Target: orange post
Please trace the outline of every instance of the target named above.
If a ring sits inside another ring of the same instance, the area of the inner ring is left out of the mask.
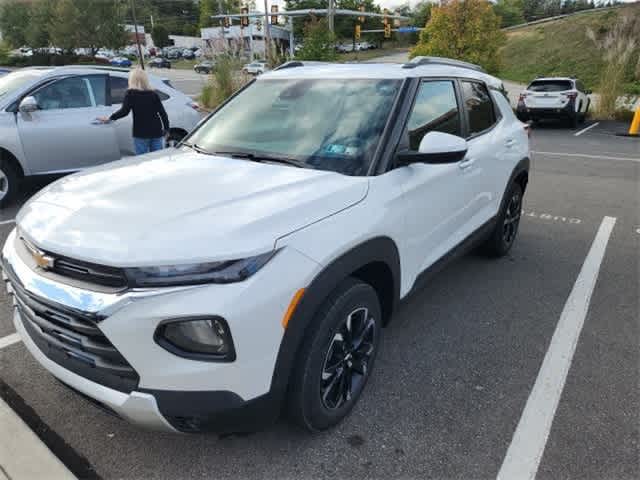
[[[632,122],[629,129],[629,135],[640,135],[640,104],[639,104],[636,109]]]

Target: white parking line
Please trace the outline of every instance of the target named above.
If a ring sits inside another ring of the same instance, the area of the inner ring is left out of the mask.
[[[9,219],[11,220],[0,221],[0,225],[3,225],[15,223],[15,219]]]
[[[579,136],[592,128],[597,127],[595,126],[599,125],[599,122],[597,122],[575,133],[574,136]]]
[[[539,372],[497,477],[500,480],[531,480],[535,478],[545,447],[559,401],[585,319],[609,239],[616,222],[615,217],[604,217],[571,292],[566,302]]]
[[[536,154],[556,156],[580,157],[589,158],[609,160],[625,161],[640,162],[640,158],[622,157],[606,156],[598,155],[580,154],[576,153],[554,152],[535,151],[531,151],[531,153]]]
[[[9,346],[19,342],[22,341],[17,333],[14,333],[7,336],[3,337],[0,338],[0,349],[2,349]]]

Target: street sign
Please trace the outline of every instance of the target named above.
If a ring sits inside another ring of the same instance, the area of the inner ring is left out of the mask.
[[[410,33],[419,31],[419,28],[412,26],[405,26],[403,27],[398,27],[396,30],[397,32],[402,33]]]

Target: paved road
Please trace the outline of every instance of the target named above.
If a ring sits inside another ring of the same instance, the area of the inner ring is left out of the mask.
[[[179,436],[142,431],[101,412],[60,385],[30,357],[21,343],[0,349],[0,395],[11,402],[74,472],[108,478],[380,478],[496,478],[533,387],[556,325],[604,216],[616,218],[586,319],[539,467],[537,478],[639,479],[640,371],[639,279],[640,221],[640,141],[609,134],[622,126],[602,124],[577,137],[574,131],[549,126],[533,132],[534,163],[518,241],[509,257],[495,261],[470,254],[436,276],[427,287],[404,302],[384,336],[375,373],[359,405],[341,426],[320,435],[303,434],[282,421],[267,431],[248,436],[220,438],[214,435]],[[8,298],[0,292],[0,338],[14,332]],[[0,241],[4,241],[13,225],[0,225]],[[15,208],[1,214],[7,219]]]

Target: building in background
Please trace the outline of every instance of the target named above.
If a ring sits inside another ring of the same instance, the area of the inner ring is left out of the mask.
[[[213,55],[229,52],[235,55],[251,58],[266,58],[265,41],[264,18],[251,18],[249,26],[242,28],[237,24],[232,25],[228,28],[218,27],[201,28],[201,36],[207,52]],[[268,25],[273,48],[280,54],[287,54],[290,49],[291,34],[290,30],[280,26]]]

